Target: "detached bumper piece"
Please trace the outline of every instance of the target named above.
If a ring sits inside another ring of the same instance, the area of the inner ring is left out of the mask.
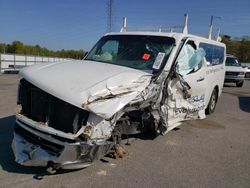
[[[101,159],[110,149],[113,145],[109,143],[99,144],[90,144],[86,142],[79,141],[71,142],[64,141],[50,137],[46,136],[46,139],[43,134],[35,130],[32,133],[26,130],[17,124],[16,124],[15,128],[14,137],[12,144],[12,148],[15,156],[15,161],[20,164],[26,166],[47,166],[48,163],[52,163],[57,164],[60,168],[67,169],[77,169],[84,168],[92,164],[93,161]]]

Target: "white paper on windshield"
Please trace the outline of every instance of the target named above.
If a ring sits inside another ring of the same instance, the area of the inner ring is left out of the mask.
[[[159,52],[157,56],[153,65],[153,69],[159,69],[160,68],[162,63],[165,56],[165,53],[161,52]]]

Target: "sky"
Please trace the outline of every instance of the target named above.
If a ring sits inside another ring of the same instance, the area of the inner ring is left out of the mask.
[[[82,49],[88,51],[98,40],[103,35],[107,32],[107,0],[0,0],[0,43],[10,43],[15,40],[19,40],[26,44],[32,45],[39,44],[39,45],[53,50],[68,49]],[[182,25],[184,20],[183,15],[189,13],[189,24],[188,22],[189,33],[203,35],[207,34],[211,15],[220,16],[223,18],[214,20],[214,35],[219,27],[222,34],[226,34],[235,37],[250,35],[250,0],[176,0],[172,1],[166,0],[113,0],[113,24],[112,31],[119,31],[122,24],[122,18],[126,15],[128,26],[148,26],[171,25]]]

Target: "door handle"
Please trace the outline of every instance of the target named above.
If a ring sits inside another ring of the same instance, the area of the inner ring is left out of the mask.
[[[200,82],[204,80],[204,76],[203,78],[200,78],[196,81],[199,82]]]

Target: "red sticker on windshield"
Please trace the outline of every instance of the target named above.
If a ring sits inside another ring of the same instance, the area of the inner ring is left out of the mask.
[[[144,53],[142,57],[143,60],[150,60],[148,59],[152,56],[150,54]]]

